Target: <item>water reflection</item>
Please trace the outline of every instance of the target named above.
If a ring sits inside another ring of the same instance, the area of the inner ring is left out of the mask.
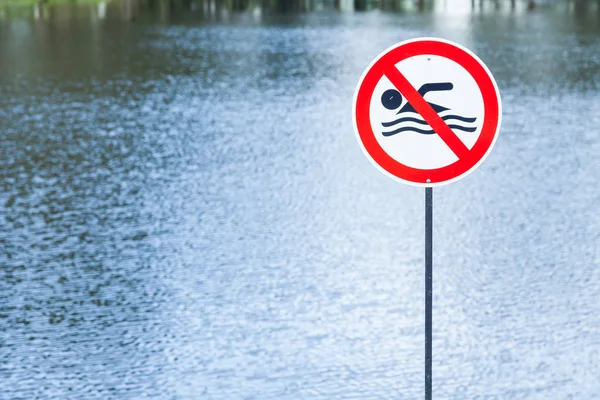
[[[163,23],[203,21],[225,22],[248,18],[259,21],[264,14],[291,13],[312,11],[339,10],[344,12],[378,10],[404,13],[421,12],[433,12],[441,15],[482,14],[521,14],[535,12],[545,12],[552,10],[571,13],[579,19],[592,23],[596,19],[592,14],[600,9],[597,2],[586,0],[571,2],[556,0],[537,1],[533,0],[458,0],[454,1],[442,0],[281,0],[274,1],[260,0],[172,0],[168,1],[148,0],[121,0],[117,1],[99,1],[75,7],[71,5],[49,5],[45,3],[36,3],[31,6],[0,5],[0,19],[28,18],[38,21],[67,21],[77,18],[87,18],[94,22],[107,18],[124,20],[133,22],[139,19]]]
[[[405,12],[278,12],[246,2],[235,3],[248,11],[234,11],[232,5],[214,3],[114,2],[80,6],[38,6],[38,12],[0,21],[0,329],[0,398],[159,398],[256,399],[422,398],[423,297],[422,240],[422,192],[394,184],[369,166],[354,140],[349,114],[354,86],[365,65],[382,49],[400,40],[420,35],[442,35],[471,47],[492,68],[501,89],[505,111],[502,134],[492,155],[477,172],[455,185],[435,191],[435,384],[438,398],[525,398],[538,399],[593,398],[597,391],[600,270],[598,266],[599,113],[600,65],[599,19],[595,3],[540,5],[529,12],[524,2],[477,3],[459,8],[446,2],[403,3]]]

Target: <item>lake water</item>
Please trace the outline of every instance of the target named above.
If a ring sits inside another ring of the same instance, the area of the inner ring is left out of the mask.
[[[494,73],[502,94],[504,113],[501,134],[491,155],[477,171],[455,184],[434,190],[434,399],[600,399],[600,7],[593,1],[511,10],[507,2],[498,11],[490,3],[474,11],[438,7],[424,12],[323,12],[284,14],[253,11],[206,18],[196,12],[154,13],[141,8],[132,12],[117,5],[48,8],[31,16],[0,18],[0,399],[255,399],[259,400],[414,399],[423,398],[424,294],[424,191],[395,183],[371,166],[356,143],[351,120],[352,93],[363,70],[379,52],[398,41],[417,36],[442,36],[475,50]]]

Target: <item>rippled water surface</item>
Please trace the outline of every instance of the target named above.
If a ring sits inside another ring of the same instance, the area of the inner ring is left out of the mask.
[[[593,3],[561,9],[539,7],[531,12],[419,13],[351,13],[319,12],[300,15],[236,14],[220,22],[184,17],[166,22],[140,16],[134,21],[90,16],[85,10],[44,20],[0,19],[0,398],[119,399],[417,399],[423,396],[424,275],[423,266],[423,190],[396,184],[370,165],[355,142],[350,113],[354,87],[365,66],[383,49],[403,39],[424,35],[445,36],[474,50],[492,69],[502,93],[504,110],[502,133],[488,160],[475,172],[456,184],[434,190],[434,399],[600,399],[600,9]]]

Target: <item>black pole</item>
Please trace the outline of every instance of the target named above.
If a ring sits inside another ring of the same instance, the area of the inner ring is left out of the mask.
[[[425,279],[425,400],[432,400],[432,283],[432,262],[433,234],[432,229],[433,221],[433,192],[431,187],[425,188]]]

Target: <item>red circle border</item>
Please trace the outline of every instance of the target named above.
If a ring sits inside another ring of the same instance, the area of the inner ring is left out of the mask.
[[[460,46],[450,42],[427,38],[401,43],[381,54],[367,70],[359,83],[355,97],[354,111],[355,127],[359,138],[368,156],[386,172],[404,181],[422,186],[432,186],[456,180],[476,168],[489,152],[493,145],[499,129],[501,104],[498,90],[492,75],[482,62],[476,56]],[[484,120],[481,132],[476,142],[469,152],[468,156],[444,167],[426,170],[410,167],[397,161],[387,154],[379,144],[371,127],[370,116],[370,108],[371,98],[375,87],[384,74],[385,68],[390,65],[394,65],[405,59],[418,55],[434,55],[447,58],[459,64],[474,78],[481,92],[484,104]]]

